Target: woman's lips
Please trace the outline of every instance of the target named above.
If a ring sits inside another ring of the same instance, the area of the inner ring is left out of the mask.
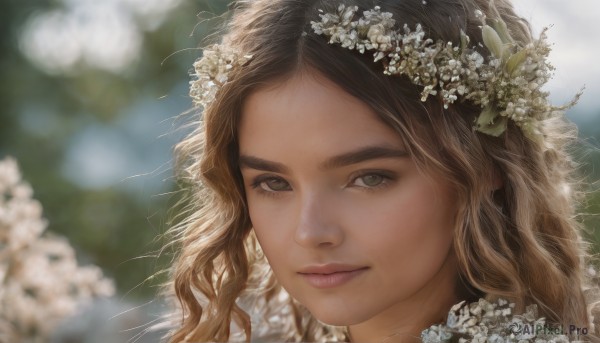
[[[368,267],[358,267],[353,269],[345,267],[337,267],[337,271],[326,273],[314,273],[300,272],[299,274],[311,285],[317,288],[331,288],[340,286],[348,282],[368,269]],[[325,270],[331,271],[336,269],[336,267],[327,266],[325,267],[321,267],[320,271]],[[312,270],[320,270],[317,268],[313,268]],[[311,270],[309,267],[307,270]]]

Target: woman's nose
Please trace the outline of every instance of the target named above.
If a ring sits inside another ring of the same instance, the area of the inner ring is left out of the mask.
[[[298,244],[307,248],[330,248],[340,245],[343,241],[344,237],[344,233],[339,220],[336,220],[335,210],[335,202],[317,194],[304,197],[301,201],[299,210],[297,226],[295,232],[295,240]]]

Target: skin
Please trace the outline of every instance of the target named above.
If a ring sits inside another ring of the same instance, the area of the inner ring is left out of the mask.
[[[459,301],[454,293],[457,270],[452,241],[457,202],[450,186],[437,177],[429,177],[419,171],[408,154],[374,159],[328,169],[319,168],[324,162],[332,157],[368,146],[382,146],[406,152],[398,133],[380,121],[369,106],[347,93],[316,71],[304,70],[283,81],[255,91],[245,100],[239,129],[240,163],[253,229],[277,279],[286,290],[319,320],[330,325],[348,326],[353,342],[418,342],[421,330],[444,319],[449,308]],[[298,272],[304,267],[336,262],[367,268],[351,280],[337,287],[321,289],[313,286]],[[268,171],[249,156],[286,166],[285,170]]]

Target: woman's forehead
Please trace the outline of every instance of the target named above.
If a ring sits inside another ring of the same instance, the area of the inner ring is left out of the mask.
[[[239,133],[240,151],[252,150],[258,147],[270,146],[271,150],[294,146],[306,151],[312,148],[319,150],[342,146],[355,147],[370,145],[402,146],[403,141],[396,131],[384,123],[370,106],[346,92],[334,83],[320,75],[297,74],[276,86],[260,89],[250,94],[244,103],[240,120]]]

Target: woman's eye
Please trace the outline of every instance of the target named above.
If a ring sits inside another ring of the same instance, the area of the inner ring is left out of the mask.
[[[359,176],[355,178],[353,184],[368,190],[372,190],[384,187],[390,184],[390,182],[394,180],[394,176],[377,173],[370,173],[364,174]]]
[[[274,196],[283,195],[283,193],[291,190],[289,183],[283,179],[276,177],[268,176],[270,177],[259,177],[252,182],[251,187],[263,195]],[[394,179],[394,175],[385,175],[381,173],[366,173],[358,176],[353,179],[352,185],[357,186],[366,190],[376,190],[388,186]]]
[[[288,190],[289,186],[287,182],[279,178],[271,177],[267,178],[261,178],[254,181],[251,188],[258,188],[262,192],[277,192],[284,191]]]

